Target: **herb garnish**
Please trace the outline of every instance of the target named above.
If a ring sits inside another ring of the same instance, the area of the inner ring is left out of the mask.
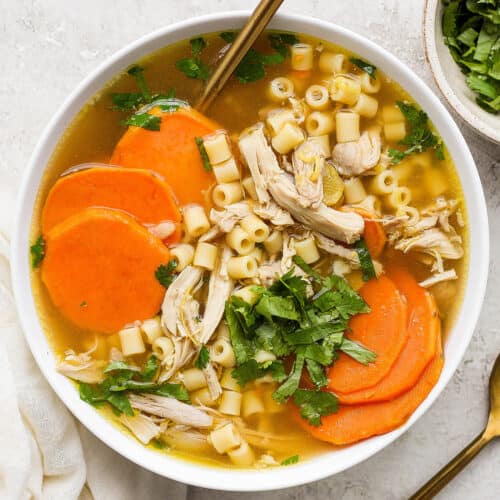
[[[363,281],[368,281],[372,279],[376,278],[376,274],[372,259],[364,238],[360,238],[354,245],[359,258],[363,279]]]
[[[319,425],[321,416],[334,412],[338,406],[335,394],[319,391],[328,384],[324,368],[333,364],[340,350],[366,364],[375,360],[375,354],[359,344],[344,337],[350,319],[353,315],[369,311],[369,307],[344,279],[335,275],[323,278],[299,257],[295,256],[293,261],[309,275],[308,279],[295,275],[293,270],[280,277],[268,288],[258,286],[254,287],[259,299],[252,305],[234,296],[226,303],[226,319],[237,364],[232,374],[241,386],[269,372],[281,384],[272,395],[275,400],[282,403],[292,397],[301,410],[301,415],[313,425]],[[271,351],[277,358],[294,357],[293,365],[288,371],[281,359],[259,364],[254,357],[258,350]],[[299,389],[304,368],[316,390]]]
[[[271,54],[264,54],[253,48],[250,49],[239,64],[234,73],[241,83],[247,83],[257,81],[265,76],[265,67],[270,65],[281,64],[290,54],[289,46],[299,42],[298,38],[293,33],[271,33],[268,37],[270,45],[276,52]],[[232,43],[236,37],[237,32],[223,32],[219,34],[221,38],[228,43]]]
[[[370,75],[371,78],[376,79],[376,70],[377,68],[373,65],[361,59],[352,57],[348,60],[353,64]]]
[[[206,46],[206,41],[201,37],[190,39],[192,57],[182,59],[176,62],[176,67],[188,77],[195,79],[199,79],[204,81],[208,80],[210,73],[210,68],[203,62],[202,62],[200,57],[201,53]]]
[[[161,117],[159,116],[152,115],[148,113],[140,113],[132,115],[126,119],[122,122],[124,125],[140,127],[148,130],[155,131],[159,131],[161,124]]]
[[[41,234],[37,239],[34,244],[30,246],[31,259],[32,267],[35,269],[39,267],[41,263],[45,256],[45,242]]]
[[[185,402],[189,401],[189,394],[183,385],[172,383],[156,383],[152,381],[157,377],[160,364],[157,358],[153,354],[147,360],[142,370],[135,369],[123,361],[113,361],[104,369],[105,379],[98,384],[79,383],[79,393],[82,400],[95,406],[108,402],[117,414],[125,413],[126,415],[133,416],[134,412],[128,398],[128,392],[149,393],[174,398]]]
[[[135,78],[138,87],[140,91],[139,93],[135,92],[129,93],[112,93],[111,97],[114,109],[122,111],[130,111],[138,109],[142,105],[150,103],[155,100],[170,97],[162,94],[152,94],[145,80],[144,73],[144,68],[137,65],[135,65],[128,69],[127,73]]]
[[[466,81],[469,87],[477,94],[476,101],[484,110],[497,114],[500,110],[500,2],[496,0],[445,0],[444,5],[442,23],[444,40],[453,58],[467,76]]]
[[[173,274],[177,266],[177,262],[174,260],[170,260],[167,265],[163,264],[159,265],[155,272],[155,276],[159,283],[166,288],[170,286],[174,279],[174,275]]]
[[[205,345],[203,345],[200,350],[197,358],[194,364],[196,368],[200,369],[204,369],[207,365],[210,359],[209,352]]]
[[[281,465],[285,466],[294,464],[298,463],[299,459],[299,455],[294,455],[284,459],[281,463]]]
[[[401,150],[393,148],[389,148],[388,153],[392,160],[392,164],[396,164],[412,153],[420,153],[429,148],[433,148],[438,159],[444,160],[444,153],[441,139],[430,130],[428,123],[428,116],[424,111],[417,108],[413,105],[400,101],[395,102],[403,114],[410,126],[410,130],[406,137],[398,143],[408,147],[404,150]]]
[[[212,171],[212,167],[210,163],[209,158],[203,143],[203,139],[200,137],[195,137],[195,142],[198,148],[202,161],[203,167],[206,172],[210,172]]]

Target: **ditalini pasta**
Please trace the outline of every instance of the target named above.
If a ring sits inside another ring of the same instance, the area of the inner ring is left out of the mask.
[[[460,182],[442,139],[419,105],[365,56],[300,33],[269,31],[258,39],[205,113],[195,108],[202,82],[232,42],[233,32],[197,36],[147,57],[111,81],[108,89],[93,97],[54,150],[33,217],[31,249],[33,295],[60,372],[78,383],[79,397],[153,451],[228,468],[266,469],[308,460],[332,445],[345,446],[394,429],[405,422],[439,378],[442,364],[441,347],[460,305],[467,268],[468,219]],[[69,158],[84,158],[88,163],[67,168]]]

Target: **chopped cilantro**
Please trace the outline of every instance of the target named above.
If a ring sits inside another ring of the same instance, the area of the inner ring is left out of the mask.
[[[195,137],[195,142],[198,148],[202,161],[203,167],[205,171],[210,172],[212,171],[212,167],[210,163],[209,158],[203,143],[203,139],[200,137]]]
[[[176,62],[176,67],[189,78],[197,79],[205,81],[208,80],[210,73],[210,68],[200,59],[201,53],[206,46],[206,41],[201,37],[190,39],[192,57],[182,59]]]
[[[346,354],[347,354],[360,363],[366,365],[375,361],[376,357],[375,353],[369,350],[360,344],[354,341],[344,338],[341,345],[340,349]]]
[[[174,279],[174,275],[173,274],[177,266],[177,262],[175,260],[171,260],[167,265],[162,264],[157,268],[155,272],[155,276],[159,283],[167,289],[171,284]]]
[[[399,144],[408,147],[404,150],[401,150],[393,148],[389,148],[388,153],[392,160],[392,164],[396,164],[412,153],[420,153],[429,148],[433,148],[439,160],[444,158],[441,139],[432,132],[429,127],[427,114],[422,110],[420,110],[413,105],[398,100],[396,104],[403,114],[410,126],[410,131]]]
[[[32,267],[35,269],[39,267],[45,256],[45,242],[41,234],[37,239],[34,244],[30,246],[31,259]]]
[[[377,68],[373,65],[361,59],[352,57],[351,56],[350,61],[351,63],[367,73],[371,78],[376,79],[376,70]]]
[[[239,366],[232,371],[232,376],[242,388],[249,382],[263,376],[267,373],[271,373],[274,380],[280,382],[286,378],[285,370],[282,362],[275,360],[276,361],[258,363],[255,359],[251,359],[239,365]]]
[[[270,33],[268,37],[270,46],[277,52],[269,54],[264,54],[253,48],[248,51],[238,66],[235,71],[235,75],[241,83],[248,83],[256,81],[263,78],[266,73],[265,67],[272,65],[281,64],[290,54],[289,46],[299,42],[296,35],[292,33]],[[235,39],[238,33],[236,32],[221,32],[220,37],[228,43],[232,43]]]
[[[199,369],[202,369],[206,367],[209,361],[210,357],[209,352],[205,345],[203,345],[200,350],[197,358],[195,362],[195,367]]]
[[[358,255],[360,263],[363,279],[365,281],[376,278],[376,274],[372,259],[365,240],[362,238],[357,241],[355,245],[355,249]]]
[[[311,425],[318,426],[321,424],[321,416],[325,416],[338,411],[338,399],[333,393],[320,391],[315,391],[302,389],[298,389],[294,394],[294,401],[296,405],[300,407],[302,417],[308,421]]]
[[[299,459],[299,455],[294,455],[284,459],[281,463],[281,465],[285,466],[294,464],[298,463]]]
[[[443,0],[442,29],[445,43],[448,47],[453,58],[466,76],[466,81],[471,90],[476,93],[476,102],[484,109],[495,114],[500,111],[500,3],[496,0]]]
[[[140,127],[148,130],[155,131],[159,131],[161,123],[161,117],[149,114],[150,113],[140,113],[132,115],[122,122],[124,125]]]
[[[162,439],[158,438],[155,438],[151,440],[151,444],[157,449],[164,449],[168,446],[167,445]]]
[[[82,400],[92,405],[97,406],[108,402],[117,414],[124,413],[130,416],[134,415],[128,396],[129,392],[142,393],[148,393],[177,399],[181,401],[189,402],[189,395],[184,385],[172,383],[157,383],[153,381],[158,375],[159,363],[156,357],[153,355],[148,358],[141,371],[132,367],[123,361],[113,361],[102,371],[106,376],[102,382],[98,384],[79,383],[79,393]]]
[[[234,295],[227,303],[225,315],[236,360],[236,367],[231,373],[241,386],[268,373],[280,384],[272,395],[280,404],[297,395],[302,415],[311,422],[315,422],[328,411],[336,408],[336,398],[314,395],[328,384],[324,367],[330,366],[342,351],[361,362],[371,362],[376,355],[360,345],[345,338],[349,319],[355,314],[369,312],[369,307],[344,279],[335,275],[323,278],[301,259],[297,256],[293,261],[307,273],[307,277],[294,275],[294,269],[280,277],[269,287],[253,287],[258,298],[254,304],[249,304]],[[278,359],[260,364],[255,358],[258,350],[270,351]],[[301,393],[300,384],[305,369],[316,390]],[[288,371],[281,358],[291,356],[293,364]]]

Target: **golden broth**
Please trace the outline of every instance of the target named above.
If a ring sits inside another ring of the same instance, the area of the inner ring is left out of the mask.
[[[111,92],[130,92],[137,91],[134,79],[124,72],[116,77],[80,111],[62,137],[47,166],[40,188],[33,216],[32,236],[34,240],[40,231],[40,213],[49,189],[63,172],[74,165],[89,162],[106,162],[126,128],[119,123],[127,114],[112,109],[110,99]],[[266,96],[266,88],[272,78],[291,74],[290,62],[288,58],[283,64],[266,67],[266,77],[254,83],[243,84],[233,77],[208,112],[209,117],[217,121],[232,134],[237,134],[259,120],[258,110],[270,104]],[[414,155],[393,168],[405,179],[405,185],[412,190],[412,205],[421,208],[432,202],[439,193],[460,200],[465,219],[465,207],[458,177],[449,156],[443,161],[438,161],[432,151],[418,155]],[[188,78],[175,67],[175,61],[191,55],[189,43],[184,41],[158,51],[138,62],[145,68],[145,78],[153,92],[166,92],[172,88],[176,90],[176,97],[193,102],[201,89],[200,81]],[[80,352],[89,349],[94,342],[95,334],[77,328],[64,318],[53,305],[37,271],[32,272],[32,282],[41,323],[55,352],[60,357],[68,348]],[[271,416],[271,425],[282,438],[292,434],[296,437],[289,444],[284,440],[283,450],[275,455],[278,461],[300,452],[301,459],[331,448],[312,438],[286,417],[286,412]],[[466,228],[459,232],[464,240],[465,256],[454,264],[460,280],[437,285],[434,290],[444,324],[444,331],[448,332],[461,302],[468,256]],[[429,277],[429,269],[413,257],[393,250],[386,250],[381,259],[382,264],[396,260],[411,269],[418,280]],[[383,78],[383,87],[377,95],[380,106],[411,98],[396,84],[378,72],[378,78]],[[181,457],[216,465],[228,465],[228,458],[209,450],[195,454],[180,450],[169,450]],[[215,64],[221,50],[227,44],[216,34],[206,36],[207,46],[202,57],[205,62]],[[319,83],[325,76],[315,69],[305,78],[291,75],[299,91],[314,83]],[[116,337],[98,336],[98,346],[95,356],[105,358],[110,347],[116,343]],[[321,41],[325,48],[349,55],[345,49]],[[264,52],[269,51],[266,39],[262,37],[255,46]],[[312,37],[300,35],[301,41],[317,45],[320,41]],[[372,121],[362,117],[361,128],[379,119],[377,115]],[[106,414],[112,415],[108,409],[101,409]]]

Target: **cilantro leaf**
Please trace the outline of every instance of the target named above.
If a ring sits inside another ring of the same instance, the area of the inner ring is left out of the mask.
[[[155,377],[158,371],[160,364],[158,359],[155,355],[151,355],[146,362],[141,373],[142,380],[146,382],[152,381]]]
[[[270,43],[271,47],[275,50],[284,58],[291,56],[289,46],[299,43],[299,39],[295,34],[291,33],[270,33],[268,36]]]
[[[281,463],[281,465],[285,466],[294,464],[298,463],[299,459],[299,455],[294,455],[284,459]]]
[[[349,59],[351,63],[367,73],[371,78],[376,79],[376,70],[377,68],[373,65],[361,59],[352,57]]]
[[[135,78],[138,86],[141,92],[141,94],[145,102],[151,101],[152,96],[148,86],[146,83],[144,75],[144,68],[138,65],[134,65],[126,72]]]
[[[306,368],[311,380],[317,389],[327,386],[328,382],[323,366],[317,362],[312,359],[306,358]]]
[[[133,416],[134,412],[131,405],[129,400],[126,394],[120,393],[111,393],[107,398],[107,402],[111,404],[114,409],[119,413],[124,413],[129,416]]]
[[[206,46],[206,41],[201,37],[190,39],[192,57],[184,58],[176,62],[176,67],[189,78],[198,79],[204,81],[208,80],[210,73],[210,69],[200,58],[201,53]]]
[[[372,259],[365,240],[361,237],[354,246],[359,258],[362,273],[363,281],[368,281],[376,278],[376,274]]]
[[[275,391],[272,396],[277,402],[283,403],[298,390],[299,385],[305,361],[305,359],[303,355],[298,354],[295,360],[291,371],[288,377],[284,383],[279,387]]]
[[[442,141],[430,129],[428,125],[428,118],[426,113],[422,110],[420,110],[411,104],[400,101],[397,101],[396,104],[403,114],[410,126],[410,132],[398,143],[408,147],[404,150],[400,150],[393,148],[389,148],[388,153],[392,160],[392,164],[397,164],[403,159],[413,153],[420,153],[429,148],[438,149],[442,152]]]
[[[336,396],[329,392],[314,391],[302,389],[298,389],[294,394],[294,401],[296,405],[300,407],[302,418],[306,419],[311,425],[318,426],[321,424],[321,416],[325,416],[338,411],[338,400]]]
[[[34,244],[30,246],[31,259],[32,267],[35,269],[39,267],[45,256],[45,242],[41,234],[37,239]]]
[[[256,304],[255,309],[256,312],[269,320],[267,321],[272,321],[272,317],[275,317],[293,320],[299,320],[299,314],[292,298],[272,295],[263,295]]]
[[[283,364],[281,361],[276,361],[260,363],[254,359],[250,359],[240,365],[232,371],[232,376],[242,388],[249,382],[259,378],[270,372],[272,375],[273,379],[279,382],[283,380],[286,376]]]
[[[190,40],[191,49],[192,51],[193,57],[197,58],[201,53],[204,48],[206,48],[207,44],[204,38],[202,37],[198,37]]]
[[[189,78],[202,80],[204,81],[208,80],[210,72],[209,68],[206,64],[199,60],[192,58],[185,58],[176,62],[176,67],[182,72]]]
[[[247,339],[239,317],[234,304],[228,301],[225,307],[225,316],[230,334],[230,338],[237,362],[239,364],[246,362],[253,355],[254,347],[251,341]]]
[[[340,348],[343,352],[351,357],[360,363],[367,365],[370,363],[374,362],[377,356],[373,351],[371,351],[357,342],[344,338],[342,344]]]
[[[210,172],[212,171],[212,167],[210,163],[209,158],[204,145],[203,143],[203,139],[200,137],[195,137],[195,142],[198,148],[202,161],[203,167],[206,172]]]
[[[199,369],[204,369],[207,365],[209,361],[210,357],[209,352],[205,345],[202,345],[197,358],[195,362],[195,367]]]
[[[225,32],[221,32],[219,36],[226,42],[228,43],[232,43],[236,39],[238,32],[232,31],[227,31]]]
[[[141,93],[112,93],[111,96],[113,108],[120,111],[129,111],[135,109],[144,103],[143,97]]]
[[[149,114],[150,113],[139,113],[130,116],[122,122],[124,125],[140,127],[148,130],[155,131],[159,131],[161,123],[161,117]]]
[[[173,274],[177,266],[177,262],[175,260],[171,260],[167,265],[161,264],[158,267],[155,272],[155,276],[159,283],[166,288],[170,286],[173,281],[175,277]]]

